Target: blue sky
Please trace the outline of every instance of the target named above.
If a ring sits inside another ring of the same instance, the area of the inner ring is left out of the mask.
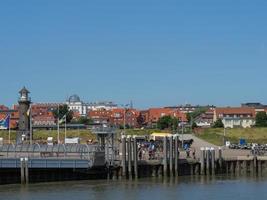
[[[195,104],[238,105],[243,102],[256,101],[267,103],[266,81],[267,69],[267,1],[263,0],[183,0],[136,0],[132,1],[124,0],[25,0],[0,1],[0,71],[1,75],[0,94],[0,104],[10,105],[17,102],[17,91],[24,85],[30,90],[33,101],[38,102],[56,102],[65,100],[67,96],[76,93],[85,101],[112,100],[118,103],[126,103],[132,100],[135,106],[140,108],[189,103]]]

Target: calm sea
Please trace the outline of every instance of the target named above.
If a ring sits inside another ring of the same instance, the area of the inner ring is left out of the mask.
[[[91,181],[69,182],[35,184],[31,184],[27,186],[15,185],[8,185],[0,186],[0,200],[14,200],[18,199],[23,200],[89,200],[93,199],[100,200],[134,200],[138,199],[151,200],[170,200],[174,199],[185,200],[220,200],[229,199],[240,200],[263,199],[267,199],[267,178],[232,178],[223,176],[221,177],[212,178],[202,177],[185,177],[174,180],[174,179],[163,180],[161,179],[144,179],[136,181]]]

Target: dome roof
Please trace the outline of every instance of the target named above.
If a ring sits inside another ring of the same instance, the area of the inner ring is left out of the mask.
[[[80,97],[78,95],[74,94],[73,96],[72,94],[69,98],[69,102],[81,102],[80,99]]]

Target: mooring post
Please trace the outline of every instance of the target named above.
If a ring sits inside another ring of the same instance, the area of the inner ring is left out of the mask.
[[[206,175],[210,175],[210,148],[207,147],[206,150]]]
[[[169,138],[169,145],[170,143],[169,148],[169,155],[170,159],[169,157],[170,163],[169,162],[170,173],[170,177],[174,176],[173,175],[173,138],[171,135]]]
[[[210,149],[211,155],[211,161],[212,175],[215,175],[215,149],[213,148]]]
[[[167,177],[168,173],[168,162],[167,158],[168,160],[167,149],[167,137],[164,137],[163,146],[163,158],[164,156],[163,161],[163,166],[164,164],[163,169],[164,178],[165,177]]]
[[[20,162],[21,176],[21,184],[25,184],[26,183],[25,178],[25,165],[24,158],[20,158]]]
[[[24,159],[25,165],[25,183],[28,184],[29,182],[29,163],[27,162],[29,162],[28,158],[26,158]]]
[[[200,159],[201,171],[201,175],[205,175],[205,148],[203,147],[199,150],[201,151],[200,154]]]
[[[134,173],[136,180],[138,177],[138,154],[137,141],[135,136],[133,139],[133,150],[134,164]]]
[[[122,176],[125,177],[126,177],[126,138],[123,134],[122,139]]]
[[[128,145],[127,143],[128,149],[128,173],[129,179],[132,179],[132,150],[131,145],[132,147],[131,142],[132,144],[131,136],[129,136],[128,139]]]
[[[178,144],[178,140],[179,140],[178,136],[175,136],[175,143],[174,152],[175,156],[174,154],[175,158],[175,176],[179,176],[179,168],[178,170],[179,164],[179,155]]]

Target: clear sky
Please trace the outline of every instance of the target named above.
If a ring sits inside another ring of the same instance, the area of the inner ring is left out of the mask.
[[[67,96],[76,93],[85,101],[112,100],[118,103],[126,103],[132,100],[135,106],[140,108],[189,103],[195,104],[238,105],[243,102],[256,101],[267,103],[266,79],[267,73],[267,0],[131,0],[10,0],[0,2],[0,71],[1,77],[0,92],[0,103],[9,105],[16,103],[19,89],[24,85],[30,90],[33,101],[38,102],[56,102],[65,100]]]

